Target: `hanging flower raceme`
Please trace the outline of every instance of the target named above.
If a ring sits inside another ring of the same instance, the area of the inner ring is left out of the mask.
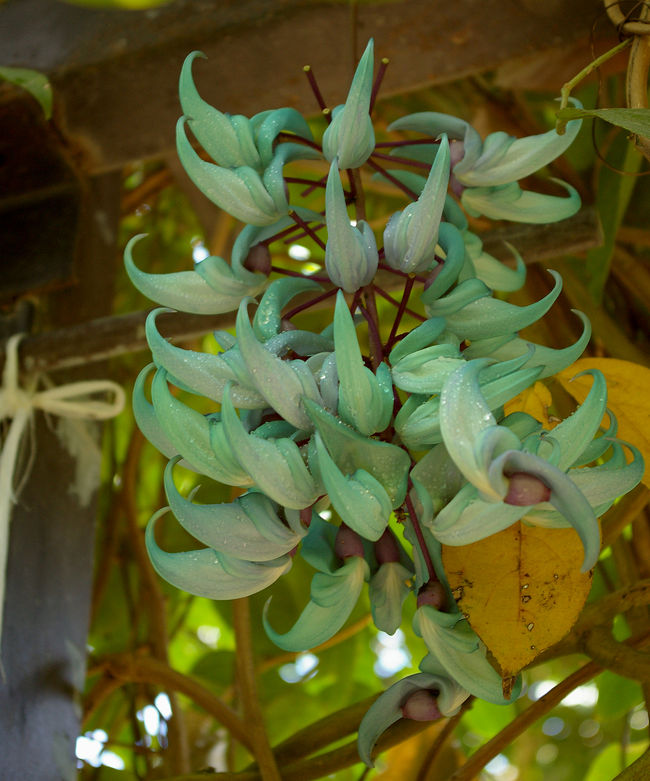
[[[483,140],[464,120],[429,112],[399,119],[391,128],[427,134],[415,143],[401,139],[393,150],[400,169],[383,169],[370,113],[377,85],[373,85],[373,46],[370,42],[357,68],[345,104],[336,107],[320,144],[294,109],[264,111],[251,118],[223,114],[200,98],[190,72],[198,52],[187,57],[180,78],[182,116],[177,127],[178,154],[195,184],[220,207],[245,222],[228,260],[211,256],[189,271],[158,275],[139,270],[132,257],[136,236],[125,249],[125,265],[135,287],[162,306],[149,314],[145,331],[154,361],[138,376],[132,397],[136,421],[149,440],[169,459],[163,482],[169,506],[153,517],[146,531],[146,545],[157,573],[179,588],[214,599],[230,599],[260,592],[289,571],[298,556],[315,570],[302,611],[291,628],[281,626],[275,602],[267,603],[263,619],[266,633],[281,649],[302,652],[331,639],[356,610],[369,609],[376,627],[390,635],[401,627],[405,601],[415,599],[413,627],[423,657],[419,672],[393,684],[371,707],[359,728],[359,756],[371,765],[373,748],[382,731],[399,719],[431,720],[456,713],[469,694],[497,704],[517,698],[522,680],[513,675],[505,686],[484,645],[451,595],[441,548],[479,541],[519,521],[543,527],[573,527],[584,549],[583,571],[594,566],[601,546],[597,517],[639,481],[644,467],[638,450],[616,439],[616,419],[607,410],[604,378],[594,371],[591,392],[575,413],[550,431],[525,412],[504,415],[503,406],[539,380],[570,366],[586,347],[592,331],[581,313],[582,335],[571,345],[557,350],[527,341],[518,333],[545,315],[561,293],[561,278],[553,271],[553,290],[531,305],[517,306],[494,296],[494,290],[515,291],[525,282],[525,265],[513,246],[514,269],[485,253],[481,239],[470,230],[466,214],[543,223],[562,219],[578,209],[576,192],[563,199],[522,191],[517,182],[564,152],[581,123],[571,121],[564,137],[551,132],[520,140],[498,132]],[[208,315],[233,312],[235,331],[217,331],[207,351],[182,349],[168,342],[159,331],[160,316],[171,309]],[[359,168],[366,166],[411,196],[380,228],[365,218]],[[160,514],[169,511],[202,548],[172,552],[159,547],[155,534]],[[179,491],[181,467],[234,489],[232,502],[200,503],[201,488]],[[285,164],[313,157],[330,163],[324,179],[284,179]],[[318,272],[288,260],[285,246],[299,236],[318,245]],[[317,327],[302,312],[330,304]],[[404,285],[400,296],[381,287],[387,275]],[[186,126],[213,161],[205,161],[191,146]],[[309,197],[313,211],[302,205],[291,181]],[[282,262],[271,262],[276,247]]]

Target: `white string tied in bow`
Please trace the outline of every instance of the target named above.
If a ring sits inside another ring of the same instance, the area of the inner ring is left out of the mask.
[[[20,386],[19,376],[18,345],[24,334],[15,334],[7,340],[5,363],[0,390],[0,421],[6,419],[11,420],[0,454],[0,640],[1,644],[9,534],[9,527],[12,506],[17,500],[20,489],[14,488],[17,463],[24,434],[33,417],[34,411],[38,410],[61,417],[91,420],[106,420],[118,415],[124,407],[125,397],[123,389],[111,380],[96,380],[73,382],[65,385],[38,390],[38,377],[31,377]],[[113,398],[109,401],[92,398],[96,394],[107,394]],[[27,476],[23,475],[21,487]]]

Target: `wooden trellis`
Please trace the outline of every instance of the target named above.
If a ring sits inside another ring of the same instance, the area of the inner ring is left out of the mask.
[[[25,339],[20,352],[24,368],[53,371],[56,383],[106,374],[106,358],[143,348],[143,312],[111,319],[111,292],[119,264],[117,240],[122,165],[168,153],[172,147],[178,113],[177,82],[182,59],[191,49],[205,50],[211,64],[196,76],[205,99],[233,113],[250,114],[268,106],[292,105],[307,113],[314,109],[300,69],[309,59],[329,100],[341,101],[353,59],[349,6],[308,0],[177,1],[155,10],[137,12],[92,10],[49,0],[8,0],[0,6],[0,64],[33,68],[49,75],[54,89],[54,120],[47,124],[31,98],[0,84],[0,302],[6,315],[0,336],[22,327],[11,314],[18,297],[38,294],[39,331]],[[85,649],[93,559],[95,503],[82,507],[69,491],[75,465],[40,417],[36,429],[36,462],[13,516],[2,654],[7,680],[0,683],[0,778],[52,781],[74,777],[74,742],[79,730],[79,697],[85,670]],[[453,79],[580,43],[586,53],[590,27],[600,11],[600,0],[556,0],[549,3],[458,0],[452,3],[408,0],[357,6],[357,40],[375,37],[377,50],[392,60],[384,85],[389,94]],[[547,256],[592,246],[599,239],[592,212],[577,218],[565,232],[543,236],[543,229],[533,228],[521,239]],[[225,323],[181,316],[170,322],[167,334],[180,339]]]

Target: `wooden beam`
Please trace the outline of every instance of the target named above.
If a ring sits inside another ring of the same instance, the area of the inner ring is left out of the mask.
[[[26,337],[20,344],[21,367],[30,372],[49,372],[77,367],[130,353],[148,350],[144,328],[148,310],[119,316],[105,317]],[[586,207],[573,217],[555,225],[512,225],[482,235],[485,250],[509,262],[513,258],[505,243],[509,242],[516,246],[526,262],[538,262],[566,254],[579,252],[598,245],[602,242],[600,226],[594,207]],[[176,312],[161,314],[157,319],[157,325],[164,336],[174,342],[188,341],[216,329],[225,329],[234,326],[235,312],[214,316],[202,316]],[[395,285],[395,277],[389,276],[385,281],[388,288]],[[4,363],[4,352],[0,346],[0,371]]]
[[[54,86],[55,114],[66,136],[76,144],[84,170],[95,171],[119,167],[131,161],[158,156],[174,147],[174,126],[180,112],[177,94],[178,75],[185,55],[198,48],[208,54],[208,62],[195,62],[196,83],[204,98],[225,112],[249,114],[289,104],[308,114],[318,111],[301,69],[307,63],[312,65],[326,99],[332,106],[344,100],[353,65],[351,11],[348,3],[330,3],[307,0],[247,0],[197,3],[192,0],[177,0],[163,7],[142,11],[96,10],[48,0],[14,0],[0,5],[0,48],[4,65],[33,67],[48,74]],[[356,34],[359,48],[374,36],[377,56],[391,59],[381,93],[386,95],[444,82],[496,67],[514,59],[552,50],[563,51],[575,41],[588,38],[593,23],[603,9],[600,0],[560,0],[503,4],[503,0],[459,0],[438,4],[428,0],[361,3],[357,6]]]

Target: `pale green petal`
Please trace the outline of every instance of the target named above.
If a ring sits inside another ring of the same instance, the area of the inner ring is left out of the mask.
[[[411,590],[407,583],[412,577],[412,572],[398,562],[387,562],[380,565],[377,571],[370,580],[369,589],[369,595],[374,624],[379,630],[391,635],[400,627],[402,618],[402,605]]]
[[[287,188],[283,176],[283,169],[286,164],[299,159],[318,159],[322,156],[318,151],[307,146],[294,143],[282,143],[277,146],[273,157],[263,173],[262,180],[266,190],[272,198],[275,205],[277,216],[288,214],[289,209],[287,198]]]
[[[322,138],[323,153],[330,164],[337,156],[340,169],[358,168],[365,162],[374,149],[375,141],[374,131],[369,114],[370,102],[373,81],[374,51],[373,41],[371,38],[356,69],[345,104],[335,109],[332,116],[332,120]]]
[[[378,255],[376,242],[373,232],[365,221],[361,220],[354,226],[350,222],[336,159],[331,164],[326,187],[326,220],[328,235],[325,253],[325,264],[328,275],[333,284],[351,293],[370,283],[376,272],[378,263]]]
[[[175,453],[180,454],[198,471],[218,481],[228,484],[239,484],[237,473],[234,477],[228,468],[224,466],[222,459],[226,454],[215,453],[211,444],[211,423],[208,418],[184,404],[170,393],[167,381],[167,373],[160,368],[153,379],[151,393],[156,416],[166,437],[175,449]],[[246,478],[243,472],[242,477]]]
[[[584,496],[593,509],[596,515],[601,515],[616,499],[632,490],[642,479],[645,467],[643,458],[640,452],[630,444],[624,443],[631,451],[634,459],[628,464],[624,462],[619,465],[613,465],[610,461],[595,467],[586,467],[569,470],[568,476]],[[527,514],[527,519],[536,524],[538,515],[537,510],[541,509],[539,515],[546,517],[557,517],[554,513],[548,514],[539,506]],[[572,525],[569,517],[565,516],[568,520],[553,525]]]
[[[462,205],[471,216],[478,217],[482,215],[495,220],[506,219],[511,221],[538,224],[550,223],[566,219],[572,216],[580,209],[581,203],[579,194],[572,186],[557,179],[552,179],[569,192],[569,197],[559,197],[522,190],[516,182],[495,187],[474,187],[464,190],[461,197]]]
[[[443,135],[425,186],[417,201],[407,206],[403,211],[393,214],[387,223],[384,233],[385,262],[392,267],[408,273],[422,271],[430,267],[434,261],[439,227],[446,196],[449,177],[449,146],[446,135]]]
[[[445,256],[444,262],[430,285],[421,295],[421,299],[425,306],[430,304],[444,294],[457,280],[465,262],[465,247],[461,233],[455,226],[449,223],[440,223],[438,241],[444,252]]]
[[[289,552],[298,545],[302,536],[290,530],[279,517],[272,502],[261,493],[248,493],[229,503],[200,505],[186,499],[178,492],[173,480],[173,467],[178,461],[178,457],[169,462],[166,468],[164,479],[165,490],[170,509],[180,524],[201,543],[228,555],[249,561],[269,561]]]
[[[424,394],[439,393],[446,379],[458,368],[466,363],[456,346],[445,344],[436,345],[411,353],[400,360],[393,366],[392,375],[395,386],[403,390],[413,393]]]
[[[419,451],[428,445],[434,445],[442,441],[440,425],[440,397],[437,396],[426,402],[422,396],[410,396],[415,401],[412,405],[405,403],[395,419],[395,429],[406,446]],[[481,392],[490,411],[494,411],[528,387],[538,378],[541,368],[535,368],[517,370],[503,376],[487,381],[483,375],[480,379]]]
[[[317,488],[304,462],[300,450],[291,439],[266,440],[246,432],[234,409],[227,391],[224,395],[222,411],[225,434],[230,446],[240,463],[255,483],[268,497],[282,505],[294,509],[301,509],[312,504],[318,496]]]
[[[591,325],[587,316],[576,310],[571,310],[581,319],[583,326],[583,332],[579,338],[574,344],[562,349],[556,349],[536,344],[520,338],[513,334],[509,337],[505,334],[501,336],[474,340],[463,352],[464,356],[469,360],[480,357],[489,357],[499,361],[506,361],[525,354],[533,350],[525,366],[529,367],[536,366],[542,366],[539,380],[553,376],[575,362],[583,353],[591,337]]]
[[[526,177],[534,173],[564,153],[574,140],[581,127],[581,120],[573,120],[567,124],[565,135],[560,135],[553,129],[545,133],[521,138],[509,138],[502,153],[498,155],[483,154],[470,168],[464,160],[459,163],[454,172],[458,180],[464,185],[472,187],[477,186],[491,186],[509,183]],[[484,145],[488,145],[490,136],[485,139]]]
[[[390,420],[393,406],[392,384],[387,378],[389,369],[385,365],[383,370],[379,367],[376,376],[365,366],[357,339],[354,322],[342,293],[338,291],[334,316],[334,338],[336,362],[339,381],[339,395],[338,412],[343,420],[356,428],[359,432],[368,436],[386,428]]]
[[[492,289],[504,292],[510,292],[518,290],[523,286],[526,276],[526,267],[518,251],[509,242],[504,242],[515,258],[516,268],[512,269],[483,250],[482,243],[478,237],[468,231],[464,236],[465,244],[473,265],[476,277]]]
[[[559,445],[561,456],[557,465],[559,469],[565,470],[572,466],[591,442],[597,433],[606,410],[607,396],[607,387],[604,375],[598,370],[589,370],[578,375],[591,374],[593,378],[592,386],[585,400],[572,415],[553,428],[549,435]],[[544,450],[539,450],[540,455],[544,456]]]
[[[133,261],[132,255],[133,247],[145,234],[141,234],[132,238],[128,243],[124,252],[125,269],[133,285],[144,295],[162,305],[176,310],[198,314],[220,314],[236,309],[243,295],[258,293],[266,282],[257,275],[253,275],[259,280],[256,286],[251,286],[237,280],[231,272],[223,272],[224,290],[216,289],[200,274],[195,270],[157,274],[149,274],[138,269]],[[212,257],[212,261],[220,260],[229,269],[225,261]]]
[[[479,280],[474,278],[465,280],[459,284],[449,293],[442,298],[438,298],[428,303],[425,302],[425,309],[429,317],[443,317],[448,318],[460,311],[474,302],[483,298],[487,298],[491,300],[491,291],[484,283]],[[422,297],[428,299],[426,290]]]
[[[147,527],[145,538],[146,547],[154,569],[164,579],[176,587],[195,595],[217,600],[228,600],[244,597],[259,592],[270,585],[291,568],[292,560],[288,555],[266,562],[250,562],[231,557],[209,548],[185,552],[171,553],[162,550],[155,541],[154,530],[155,523],[161,512],[160,510],[150,521]]]
[[[382,485],[373,476],[363,469],[359,469],[350,475],[344,475],[329,454],[318,433],[315,438],[320,476],[334,508],[342,520],[351,528],[367,540],[376,541],[381,537],[388,523],[391,512],[391,501]]]
[[[255,142],[262,161],[262,167],[267,167],[273,157],[275,142],[280,132],[287,131],[311,141],[313,137],[308,124],[301,114],[294,108],[287,107],[274,110],[262,112],[251,118],[251,125],[254,129]]]
[[[521,307],[489,296],[485,296],[472,301],[456,312],[447,316],[447,328],[470,340],[487,338],[514,333],[537,321],[547,312],[558,297],[562,288],[562,279],[557,272],[549,270],[555,281],[553,289],[540,300],[530,305]],[[428,307],[428,312],[433,315],[440,314],[435,304]]]
[[[136,423],[143,434],[152,445],[164,455],[169,458],[177,455],[178,451],[166,435],[156,415],[155,409],[145,396],[144,389],[148,375],[157,368],[154,363],[150,363],[141,370],[134,384],[132,398],[132,406]],[[189,464],[186,468],[192,468]]]
[[[409,115],[400,118],[388,126],[388,130],[412,130],[425,133],[435,138],[445,132],[450,139],[463,141],[465,153],[463,160],[470,167],[479,156],[482,149],[481,137],[474,128],[465,121],[453,116],[436,112],[421,112]]]
[[[237,407],[250,409],[263,408],[266,404],[264,398],[252,388],[247,388],[239,384],[237,375],[233,371],[231,365],[220,355],[183,349],[173,345],[161,336],[157,329],[155,320],[158,314],[170,310],[156,309],[151,312],[147,318],[145,329],[147,339],[154,361],[168,372],[179,387],[214,400],[221,403],[224,389],[228,382],[233,381],[232,390],[233,400]]]
[[[465,482],[464,477],[452,460],[444,444],[440,443],[429,450],[415,465],[411,471],[412,482],[421,484],[431,498],[433,511],[438,512],[443,504],[449,501],[462,487]]]
[[[410,459],[408,454],[401,448],[391,444],[363,436],[308,399],[304,404],[308,413],[338,468],[345,474],[352,474],[358,469],[368,472],[383,486],[391,500],[392,508],[400,506],[406,495],[408,472],[410,468]]]
[[[268,614],[269,603],[266,604],[263,617],[265,631],[273,643],[284,650],[297,652],[310,649],[328,640],[342,628],[356,604],[365,580],[370,576],[368,566],[363,558],[352,556],[347,559],[343,565],[332,574],[317,573],[312,580],[311,589],[311,599],[292,628],[284,634],[276,632],[269,623]]]
[[[524,506],[508,505],[498,501],[492,502],[482,500],[474,486],[467,484],[456,495],[437,515],[430,527],[435,538],[444,545],[459,546],[476,542],[504,530],[525,516],[529,509]]]
[[[179,94],[182,110],[187,117],[192,132],[199,142],[217,164],[226,167],[250,166],[261,169],[260,157],[254,145],[243,146],[233,125],[232,118],[222,113],[202,99],[196,89],[192,76],[192,64],[196,57],[206,57],[202,52],[196,51],[187,56],[182,67],[179,83]]]
[[[257,341],[248,317],[246,300],[240,305],[236,320],[236,326],[239,348],[257,390],[280,415],[298,429],[310,430],[312,426],[311,421],[304,411],[303,402],[305,396],[320,404],[320,396],[314,379],[310,372],[305,375],[299,375],[289,362],[281,360]]]
[[[253,322],[253,328],[258,339],[265,341],[281,332],[282,325],[282,309],[296,296],[304,292],[322,290],[322,286],[313,280],[301,278],[288,277],[275,280],[267,288],[256,311]]]
[[[268,192],[259,174],[252,167],[242,166],[235,169],[224,168],[202,160],[194,150],[187,138],[184,127],[185,118],[181,117],[177,124],[176,136],[177,150],[181,162],[187,173],[197,187],[214,203],[241,221],[256,225],[270,225],[286,215],[288,209],[278,209],[274,200]]]
[[[516,435],[507,428],[497,427],[495,419],[481,390],[478,377],[481,370],[485,368],[485,358],[465,363],[447,381],[440,395],[440,427],[443,440],[450,456],[458,468],[471,483],[488,496],[494,495],[494,490],[487,478],[487,471],[493,448],[519,448],[520,443]],[[478,437],[488,431],[492,433],[489,450],[485,439],[481,449]]]
[[[390,363],[394,366],[404,357],[429,346],[433,344],[440,334],[444,331],[446,322],[444,318],[441,317],[437,318],[430,318],[412,330],[402,339],[397,344],[392,350],[389,356]]]
[[[255,296],[267,285],[268,281],[267,277],[260,273],[254,273],[242,267],[232,267],[221,258],[214,256],[209,256],[196,265],[195,272],[206,281],[223,301],[225,306],[227,299],[233,303],[227,311],[233,311],[245,295]]]

